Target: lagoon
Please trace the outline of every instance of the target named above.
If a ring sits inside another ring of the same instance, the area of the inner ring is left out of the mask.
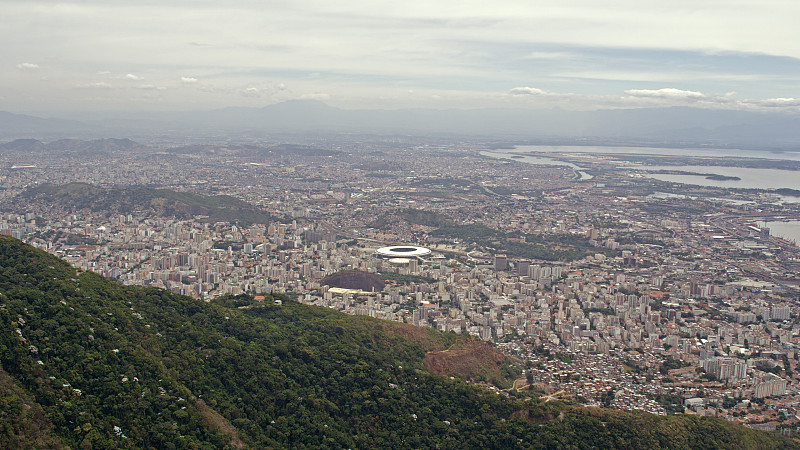
[[[767,222],[766,227],[770,229],[770,234],[780,237],[793,242],[796,244],[800,244],[800,221],[795,220],[793,221],[783,221]]]
[[[741,178],[738,180],[718,180],[708,179],[704,176],[700,175],[666,174],[647,174],[647,176],[658,180],[704,186],[710,186],[726,188],[769,189],[787,188],[800,190],[800,172],[787,170],[746,168],[738,167],[704,166],[689,165],[681,166],[651,166],[636,166],[648,170],[674,170],[691,172],[709,173]]]
[[[634,154],[680,156],[722,157],[726,156],[800,161],[800,152],[778,151],[767,151],[732,149],[688,148],[629,147],[611,146],[557,146],[535,145],[521,145],[512,150],[513,154],[526,153],[598,153],[621,154]]]
[[[591,179],[584,169],[572,163],[559,160],[555,157],[542,156],[551,153],[589,153],[634,154],[697,157],[739,157],[794,161],[800,161],[800,152],[743,150],[739,149],[673,148],[602,146],[562,146],[522,145],[510,150],[481,152],[482,155],[505,159],[511,159],[532,164],[553,165],[562,165],[572,168],[581,173],[581,179]],[[710,173],[741,178],[738,180],[716,180],[708,179],[703,176],[668,174],[647,174],[647,176],[658,180],[693,185],[740,189],[774,189],[787,188],[800,190],[800,171],[720,166],[689,165],[679,166],[647,165],[635,165],[642,170],[654,169],[680,170],[689,172]],[[785,202],[798,202],[800,198],[790,197],[782,197]]]

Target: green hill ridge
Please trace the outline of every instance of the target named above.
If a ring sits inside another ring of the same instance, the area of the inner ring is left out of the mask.
[[[227,195],[206,195],[145,187],[104,188],[85,183],[71,183],[63,185],[43,184],[27,189],[20,194],[18,201],[33,202],[72,212],[83,210],[108,213],[125,214],[136,212],[150,212],[159,216],[187,219],[197,216],[206,216],[205,220],[211,222],[219,221],[238,222],[242,224],[267,223],[275,219],[267,213],[248,203]]]
[[[484,345],[469,338],[303,305],[284,297],[267,297],[262,303],[249,296],[227,297],[209,304],[158,289],[124,286],[91,273],[80,273],[59,259],[4,235],[0,238],[0,448],[565,448],[798,448],[797,442],[716,419],[685,416],[658,417],[649,414],[598,409],[506,397],[465,381],[427,372],[425,360],[427,353]]]

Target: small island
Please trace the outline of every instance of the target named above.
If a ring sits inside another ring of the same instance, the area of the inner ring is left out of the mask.
[[[740,181],[742,178],[735,176],[730,176],[718,174],[694,172],[678,170],[669,170],[659,169],[661,170],[650,171],[654,174],[679,175],[702,176],[709,180],[720,181]]]
[[[700,175],[705,175],[705,178],[710,180],[723,181],[740,181],[741,179],[740,177],[734,176],[729,176],[717,174],[697,174]]]
[[[796,189],[785,188],[782,188],[774,190],[774,192],[780,195],[794,197],[800,197],[800,190]]]

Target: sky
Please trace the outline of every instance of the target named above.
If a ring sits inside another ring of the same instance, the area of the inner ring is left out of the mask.
[[[271,1],[267,0],[164,0],[154,1],[82,0],[78,1],[0,0],[0,110],[15,112],[60,111],[116,111],[203,110],[239,106],[260,107],[292,99],[316,99],[346,109],[453,108],[558,108],[576,110],[687,105],[706,108],[800,112],[800,2],[793,0],[671,0],[539,0],[452,1],[318,0]]]

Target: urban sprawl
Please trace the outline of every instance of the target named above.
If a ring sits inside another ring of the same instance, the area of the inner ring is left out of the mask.
[[[663,182],[647,176],[638,162],[612,160],[600,154],[562,158],[582,166],[585,174],[563,165],[539,165],[496,155],[491,144],[415,138],[319,137],[291,147],[258,140],[209,145],[189,142],[154,142],[132,151],[45,153],[8,150],[0,154],[0,231],[62,257],[82,271],[93,271],[126,284],[161,287],[205,301],[224,295],[284,293],[306,304],[480,337],[520,360],[524,371],[514,388],[532,390],[550,399],[571,399],[584,404],[643,410],[657,414],[679,413],[717,416],[762,429],[796,429],[800,421],[800,377],[798,373],[800,250],[794,242],[771,235],[764,222],[800,218],[800,204],[761,190],[743,191]],[[154,208],[104,209],[60,205],[20,194],[41,184],[85,183],[104,189],[139,186],[209,195],[226,195],[254,204],[273,219],[264,222],[216,221],[203,214],[180,217],[154,214]],[[334,287],[323,283],[330,276],[353,270],[379,276],[385,283],[381,290]],[[420,246],[432,250],[422,258],[384,258],[375,250],[392,245]],[[280,150],[251,152],[251,147]]]

